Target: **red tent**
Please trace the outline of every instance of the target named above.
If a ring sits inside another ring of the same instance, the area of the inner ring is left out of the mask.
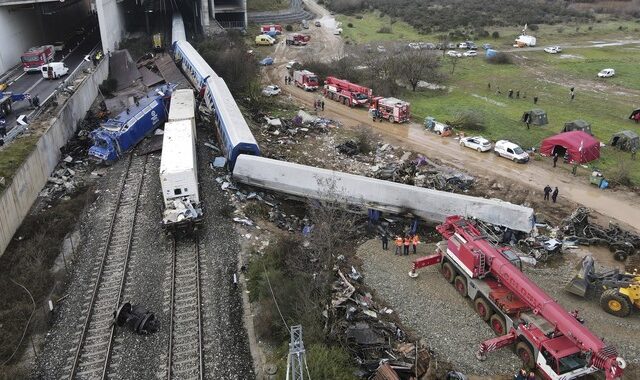
[[[590,135],[582,131],[569,131],[544,139],[541,144],[540,151],[542,155],[551,156],[557,153],[562,158],[567,152],[569,155],[569,162],[586,163],[598,159],[600,155],[600,142]]]

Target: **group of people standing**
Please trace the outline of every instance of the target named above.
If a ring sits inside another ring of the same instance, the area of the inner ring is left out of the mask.
[[[407,256],[410,252],[410,249],[412,246],[413,254],[417,254],[417,245],[420,244],[419,236],[416,234],[411,235],[407,234],[404,238],[401,236],[397,235],[394,240],[396,246],[395,255],[403,255]],[[388,250],[389,237],[386,233],[381,236],[382,242],[382,250]]]
[[[556,203],[559,191],[557,186],[552,190],[551,186],[547,185],[546,185],[544,189],[544,201],[548,201],[550,196],[553,203]]]
[[[317,113],[318,110],[324,111],[324,109],[325,105],[324,100],[320,99],[314,101],[314,109]]]

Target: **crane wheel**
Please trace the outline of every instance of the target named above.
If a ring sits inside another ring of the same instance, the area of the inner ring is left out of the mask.
[[[451,263],[446,262],[448,263],[444,263],[441,269],[441,272],[446,281],[453,284],[455,276],[456,272]]]
[[[481,298],[477,298],[474,302],[474,308],[476,312],[481,318],[483,321],[488,322],[493,314],[493,310],[492,308],[485,299]]]
[[[505,334],[506,334],[507,330],[506,327],[506,323],[504,319],[501,315],[497,314],[494,314],[490,317],[489,322],[491,327],[494,332],[497,336],[501,336]]]
[[[460,275],[456,275],[454,281],[454,285],[456,289],[461,296],[466,297],[467,295],[467,284],[466,279],[462,276]]]
[[[535,360],[534,356],[533,351],[528,343],[520,341],[516,345],[515,350],[517,355],[521,360],[525,368],[530,370],[535,368]]]
[[[603,310],[609,313],[618,317],[626,317],[630,315],[631,311],[631,305],[629,299],[625,296],[619,293],[617,289],[608,289],[603,292],[600,298],[600,304]]]

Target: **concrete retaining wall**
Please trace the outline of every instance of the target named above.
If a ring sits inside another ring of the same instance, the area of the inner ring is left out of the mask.
[[[20,62],[20,56],[29,48],[39,43],[41,34],[40,26],[37,21],[38,17],[37,11],[32,8],[4,7],[0,7],[0,39],[2,47],[0,49],[0,74],[4,73]]]
[[[44,185],[61,158],[60,148],[74,135],[78,122],[84,118],[91,105],[98,95],[98,85],[108,77],[108,57],[104,58],[94,73],[87,78],[83,82],[54,117],[49,120],[49,125],[46,131],[39,140],[34,150],[17,171],[10,185],[0,197],[0,255],[4,252],[16,231],[21,224]]]
[[[103,52],[111,51],[115,51],[118,47],[124,35],[125,25],[123,3],[120,3],[116,0],[96,0],[96,9],[98,16]]]

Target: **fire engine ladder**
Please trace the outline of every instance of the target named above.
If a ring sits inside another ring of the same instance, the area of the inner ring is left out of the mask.
[[[483,278],[486,274],[486,255],[481,250],[475,249],[474,248],[474,252],[479,255],[478,256],[479,261],[478,270],[478,278]]]

